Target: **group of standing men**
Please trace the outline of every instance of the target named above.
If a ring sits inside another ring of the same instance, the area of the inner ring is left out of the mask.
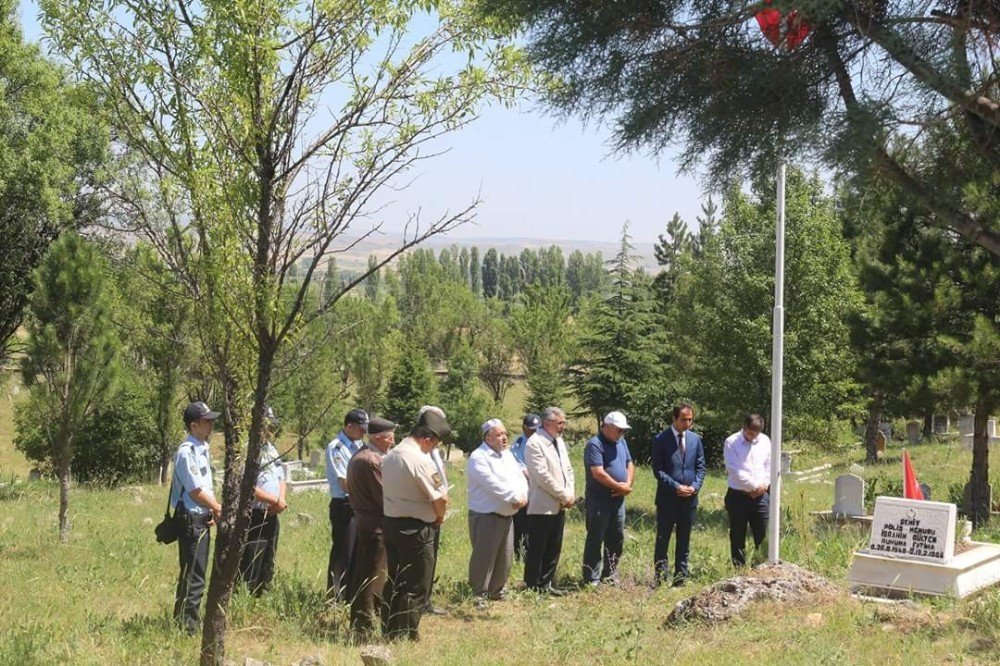
[[[425,405],[407,437],[395,445],[395,424],[356,408],[346,414],[342,430],[327,447],[326,464],[332,541],[327,572],[327,596],[350,603],[352,628],[359,637],[368,638],[380,627],[387,638],[416,638],[422,613],[433,608],[430,602],[442,526],[449,503],[447,474],[437,446],[452,432],[442,409]],[[564,593],[553,585],[561,553],[567,510],[576,504],[573,466],[563,437],[567,417],[561,409],[554,407],[523,417],[522,434],[509,449],[507,427],[497,418],[482,424],[483,443],[470,454],[467,468],[469,533],[472,546],[468,577],[478,604],[503,598],[514,558],[523,556],[525,587],[556,596]],[[208,440],[219,414],[200,401],[185,408],[184,419],[188,435],[177,451],[170,501],[186,525],[179,540],[180,573],[175,596],[174,618],[191,633],[197,628],[210,542],[209,529],[221,516],[221,506],[214,497]],[[631,492],[636,470],[625,437],[630,427],[623,413],[614,411],[604,416],[598,433],[588,441],[584,453],[586,481],[586,535],[582,572],[586,584],[615,581],[624,543],[625,499]],[[701,436],[690,430],[695,410],[687,403],[673,408],[672,424],[651,443],[657,518],[654,564],[656,584],[668,579],[667,551],[673,532],[677,531],[672,583],[681,586],[687,579],[691,532],[707,467]],[[744,565],[747,528],[760,548],[766,531],[769,500],[770,446],[761,416],[752,413],[723,446],[729,486],[724,503],[730,520],[731,559],[736,566]],[[272,410],[267,408],[258,482],[240,572],[252,593],[260,594],[272,580],[278,535],[278,516],[286,507],[286,485],[278,453],[271,441],[278,423]]]

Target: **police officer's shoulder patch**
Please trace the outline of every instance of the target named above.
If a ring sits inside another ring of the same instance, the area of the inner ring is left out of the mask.
[[[432,472],[431,478],[435,486],[440,486],[443,484],[443,480],[439,472]]]

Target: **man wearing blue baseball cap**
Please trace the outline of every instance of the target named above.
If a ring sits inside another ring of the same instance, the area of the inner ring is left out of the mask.
[[[529,413],[522,418],[522,433],[515,441],[510,450],[512,454],[519,464],[527,481],[528,475],[525,460],[525,448],[528,440],[537,430],[541,425],[541,419],[537,414]],[[513,518],[514,544],[514,559],[521,561],[527,540],[528,526],[527,505],[517,511]]]
[[[220,519],[222,508],[214,494],[212,471],[208,443],[216,420],[222,414],[211,410],[202,400],[188,404],[184,411],[183,418],[188,435],[179,447],[174,462],[174,475],[171,486],[170,503],[182,518],[184,526],[178,539],[180,570],[175,593],[174,616],[176,622],[190,634],[194,634],[200,625],[200,604],[204,589],[210,544],[210,527]]]
[[[350,580],[350,559],[354,546],[355,527],[348,497],[347,471],[350,460],[364,444],[363,439],[368,430],[369,416],[363,409],[352,409],[346,414],[343,427],[335,439],[328,444],[326,452],[326,472],[330,497],[329,512],[332,540],[327,573],[327,597],[332,600],[343,601],[350,598],[344,587]]]

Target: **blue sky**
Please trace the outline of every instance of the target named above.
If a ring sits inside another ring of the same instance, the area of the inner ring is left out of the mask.
[[[450,152],[420,166],[412,186],[395,195],[391,214],[404,220],[406,213],[421,209],[432,215],[446,209],[460,209],[480,192],[483,199],[475,224],[451,232],[453,237],[617,240],[623,222],[629,220],[635,245],[646,251],[676,210],[691,225],[703,199],[703,183],[692,176],[679,176],[673,152],[656,157],[613,155],[608,146],[609,131],[604,127],[584,126],[576,118],[561,123],[545,113],[539,103],[527,101],[518,109],[486,108],[475,123],[449,138]],[[27,39],[38,39],[37,9],[33,2],[22,2],[22,15]]]

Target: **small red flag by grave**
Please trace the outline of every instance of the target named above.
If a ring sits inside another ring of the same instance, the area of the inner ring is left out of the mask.
[[[903,466],[904,498],[909,499],[917,499],[921,500],[925,499],[922,490],[919,486],[913,466],[907,451],[904,448],[903,455]]]

